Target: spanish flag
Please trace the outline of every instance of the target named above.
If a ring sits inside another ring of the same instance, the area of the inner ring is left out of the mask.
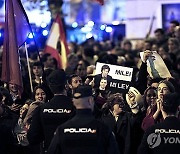
[[[68,46],[66,40],[65,32],[63,26],[61,19],[59,15],[58,14],[55,20],[52,25],[49,36],[47,40],[46,45],[44,52],[46,53],[50,53],[52,56],[53,57],[57,60],[59,69],[60,68],[65,69],[67,65],[67,57],[69,53]],[[59,42],[61,46],[61,50],[59,52],[57,48],[58,42]]]

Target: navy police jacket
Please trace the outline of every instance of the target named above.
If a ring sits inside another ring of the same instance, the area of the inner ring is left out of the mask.
[[[178,118],[171,116],[173,117],[168,117],[162,122],[153,126],[148,129],[147,130],[144,135],[140,146],[138,150],[138,154],[179,154],[180,152],[180,121]]]
[[[114,135],[112,133],[106,125],[99,121],[94,118],[90,109],[80,109],[82,110],[77,110],[77,112],[76,116],[62,125],[58,127],[53,138],[48,150],[48,154],[119,154],[118,150]]]
[[[28,132],[27,135],[28,140],[30,144],[36,144],[41,142],[44,141],[44,146],[45,150],[47,150],[55,131],[59,125],[64,123],[65,122],[69,119],[73,117],[75,112],[75,107],[74,107],[71,99],[64,95],[57,95],[53,97],[50,102],[44,104],[38,107],[35,111],[32,118],[32,123]]]

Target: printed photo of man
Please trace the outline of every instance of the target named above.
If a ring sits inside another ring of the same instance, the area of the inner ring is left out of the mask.
[[[100,90],[104,91],[105,89],[106,91],[107,82],[107,78],[103,77],[104,78],[101,78],[99,89]]]
[[[107,83],[107,87],[105,88],[108,88],[111,81],[112,81],[112,77],[109,75],[108,75],[110,71],[110,67],[107,65],[103,65],[101,68],[101,74],[97,74],[95,77],[94,81],[95,87],[96,88],[100,87],[100,83],[102,78],[106,78]]]

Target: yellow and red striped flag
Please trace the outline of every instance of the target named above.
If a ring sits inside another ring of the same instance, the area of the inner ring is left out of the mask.
[[[63,26],[62,21],[59,15],[58,14],[55,20],[52,25],[49,36],[47,40],[46,45],[44,52],[46,53],[50,53],[52,56],[53,57],[57,60],[58,64],[58,68],[60,68],[65,69],[67,65],[67,57],[69,53],[68,45],[67,45],[65,33]],[[61,51],[59,52],[57,48],[58,41],[60,42],[61,46]]]

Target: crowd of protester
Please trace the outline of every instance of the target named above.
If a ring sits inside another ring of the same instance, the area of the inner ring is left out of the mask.
[[[51,143],[54,133],[59,126],[73,117],[77,113],[75,108],[80,109],[82,101],[78,100],[78,96],[74,95],[78,87],[82,85],[88,85],[92,87],[92,95],[94,100],[93,111],[93,116],[104,124],[100,126],[107,134],[109,130],[114,133],[116,141],[112,138],[110,142],[118,142],[114,146],[114,154],[118,151],[122,154],[135,154],[139,151],[141,154],[142,147],[141,143],[144,133],[153,125],[164,122],[164,113],[162,110],[162,106],[165,96],[171,93],[180,93],[180,27],[178,21],[172,21],[167,31],[159,28],[154,31],[154,37],[145,39],[132,44],[131,40],[124,39],[123,41],[115,42],[108,40],[99,42],[92,38],[88,39],[84,43],[80,44],[73,42],[69,42],[68,45],[70,52],[66,69],[63,71],[57,67],[57,61],[49,54],[40,51],[39,55],[33,50],[29,55],[29,61],[31,65],[32,81],[33,92],[31,92],[26,59],[23,47],[20,49],[22,74],[24,90],[20,97],[18,93],[18,87],[14,84],[1,82],[0,93],[0,153],[5,154],[47,153],[49,145],[51,154],[53,150],[53,144],[56,140]],[[133,72],[132,85],[139,95],[139,99],[136,99],[137,96],[131,91],[124,93],[112,93],[108,88],[104,88],[103,85],[108,83],[105,77],[99,82],[102,86],[101,88],[94,84],[95,68],[97,62],[133,68]],[[164,61],[172,77],[170,78],[151,78],[147,71],[147,64],[141,60],[140,55],[144,51],[146,60],[153,53],[150,51],[156,51]],[[74,144],[88,147],[87,143],[70,140],[65,141],[64,146],[71,148]],[[79,116],[85,116],[84,114],[77,112]],[[179,119],[179,110],[176,115]],[[35,49],[30,46],[29,50]],[[77,100],[73,101],[76,96]],[[116,152],[116,146],[118,147]]]

